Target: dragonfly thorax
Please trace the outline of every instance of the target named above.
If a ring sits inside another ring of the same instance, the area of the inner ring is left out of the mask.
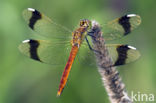
[[[88,29],[84,28],[81,27],[79,28],[75,31],[72,33],[72,38],[71,42],[72,46],[76,46],[79,47],[83,41],[85,36],[87,35],[87,31],[86,30]]]

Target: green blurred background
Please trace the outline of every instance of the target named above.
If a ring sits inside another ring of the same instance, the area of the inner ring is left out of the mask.
[[[57,67],[37,62],[26,57],[19,52],[18,47],[22,40],[28,39],[33,32],[29,29],[22,17],[22,11],[27,8],[30,7],[37,9],[43,12],[48,16],[53,19],[58,23],[63,25],[73,30],[81,19],[85,18],[89,19],[93,19],[97,21],[102,24],[117,17],[119,17],[125,14],[133,13],[138,14],[142,17],[142,24],[133,32],[128,36],[122,39],[114,41],[113,43],[119,43],[128,44],[133,46],[137,48],[141,53],[141,58],[135,62],[129,64],[124,66],[118,67],[118,69],[128,92],[131,96],[131,92],[138,93],[138,92],[143,93],[156,95],[156,52],[156,31],[155,27],[156,23],[155,16],[156,18],[156,1],[154,0],[87,0],[24,0],[26,1],[18,0],[0,0],[0,67],[0,103],[96,103],[109,103],[108,97],[101,81],[101,78],[97,70],[96,66],[90,66],[88,62],[76,60],[72,68],[67,85],[63,92],[62,96],[58,98],[56,95],[58,88],[60,80],[65,64],[61,66]],[[146,103],[152,103],[147,101],[146,101]],[[93,60],[89,60],[90,63]]]

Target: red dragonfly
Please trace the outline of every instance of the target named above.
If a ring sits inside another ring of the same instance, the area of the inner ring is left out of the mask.
[[[34,9],[30,8],[24,10],[23,14],[24,18],[31,29],[36,32],[40,35],[49,39],[51,40],[39,40],[31,39],[25,40],[20,44],[19,48],[22,53],[29,57],[33,59],[44,63],[53,64],[59,64],[59,62],[68,59],[64,69],[57,94],[59,96],[60,96],[65,86],[73,63],[83,41],[86,40],[88,45],[92,52],[93,51],[94,51],[91,47],[87,38],[91,29],[95,22],[96,21],[91,21],[86,19],[80,20],[79,26],[76,30],[72,31],[54,22],[42,13]],[[120,38],[127,35],[141,23],[141,17],[135,14],[129,14],[116,19],[102,26],[107,31],[103,31],[103,35],[105,39],[111,40]],[[109,51],[109,53],[112,58],[114,64],[113,66],[123,65],[132,61],[136,60],[140,55],[138,51],[134,47],[126,45],[118,44],[109,45],[111,44],[107,45],[106,45]],[[69,54],[69,52],[65,54],[60,52],[68,51],[67,50],[66,44],[71,44],[71,49]],[[57,41],[58,43],[55,42]]]

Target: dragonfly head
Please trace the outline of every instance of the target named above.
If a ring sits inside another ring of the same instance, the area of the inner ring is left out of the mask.
[[[82,19],[84,20],[80,20],[80,27],[82,27],[90,29],[91,27],[91,21],[87,19]]]

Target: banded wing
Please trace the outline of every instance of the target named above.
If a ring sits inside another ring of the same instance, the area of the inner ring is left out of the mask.
[[[107,23],[106,25],[102,25],[103,33],[105,39],[107,40],[111,40],[120,38],[127,35],[140,25],[141,21],[141,17],[139,15],[133,14],[130,14],[123,16]]]
[[[109,56],[112,60],[112,64],[114,64],[111,66],[119,66],[127,64],[132,62],[136,60],[140,57],[140,52],[134,47],[128,45],[118,44],[106,44],[106,47],[108,51],[109,55]],[[77,62],[81,62],[81,64],[87,65],[86,64],[91,66],[96,65],[95,57],[94,56],[94,52],[91,50],[89,48],[87,44],[87,42],[84,46],[83,44],[78,53],[77,60],[78,58]]]
[[[59,38],[64,37],[62,38],[66,37],[65,38],[69,36],[67,35],[71,35],[72,31],[71,31],[68,29],[60,25],[59,25],[53,21],[43,14],[36,10],[31,8],[29,8],[23,11],[23,16],[25,20],[31,29],[37,32],[39,35],[47,37],[52,37]]]
[[[106,45],[109,52],[110,57],[111,57],[113,62],[113,66],[117,66],[126,64],[132,62],[136,60],[140,57],[140,54],[138,50],[135,50],[137,49],[131,46],[119,44],[109,44],[107,45]]]
[[[64,64],[67,60],[70,53],[70,48],[67,47],[70,47],[70,42],[69,45],[65,45],[64,43],[55,43],[54,45],[54,43],[50,41],[41,40],[37,40],[29,39],[31,40],[26,40],[22,42],[19,46],[19,48],[20,52],[29,57],[32,59],[45,63],[50,64],[56,65],[60,64]]]
[[[64,45],[64,43],[55,43],[55,44],[49,41],[41,40],[34,40],[30,39],[32,40],[26,40],[22,42],[19,46],[19,50],[25,55],[33,59],[44,63],[56,65],[61,64],[66,62],[70,53],[70,46],[68,45]],[[131,46],[118,44],[108,44],[105,46],[107,46],[109,54],[113,61],[113,65],[116,66],[123,65],[131,62],[134,61],[140,57],[140,55],[139,51],[135,48]],[[92,51],[86,53],[92,55],[88,55],[85,59],[90,58],[90,56],[93,57]],[[81,48],[80,51],[81,54],[83,48]],[[79,58],[83,57],[85,56],[82,56]]]

